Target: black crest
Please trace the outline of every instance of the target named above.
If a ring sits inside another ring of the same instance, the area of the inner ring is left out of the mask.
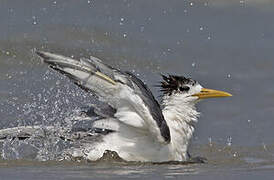
[[[190,89],[189,86],[194,86],[196,83],[196,81],[190,78],[185,78],[184,76],[168,75],[169,76],[162,75],[163,81],[161,83],[160,87],[162,88],[161,91],[165,94],[171,95],[174,91],[188,91]]]

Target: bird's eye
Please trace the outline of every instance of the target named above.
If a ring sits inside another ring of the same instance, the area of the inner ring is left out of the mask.
[[[179,90],[182,91],[189,91],[190,87],[186,86],[182,86],[184,87],[179,87]]]

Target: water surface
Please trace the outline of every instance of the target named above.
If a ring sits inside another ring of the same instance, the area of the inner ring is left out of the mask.
[[[0,172],[7,179],[33,179],[38,177],[42,179],[76,179],[105,178],[110,177],[145,178],[156,179],[163,177],[174,178],[184,176],[190,179],[256,179],[263,176],[265,180],[273,178],[274,112],[274,54],[273,50],[274,44],[274,2],[265,0],[245,0],[241,1],[209,0],[185,1],[119,0],[114,2],[109,0],[75,0],[16,1],[1,0],[0,6],[0,128],[38,124],[49,125],[62,123],[80,107],[92,102],[92,97],[71,84],[68,80],[49,70],[32,52],[33,48],[59,53],[76,58],[91,55],[96,56],[115,67],[132,71],[148,84],[157,98],[161,93],[154,87],[160,79],[159,73],[179,74],[189,76],[199,81],[204,87],[224,90],[232,93],[234,97],[223,99],[212,99],[201,102],[198,107],[202,114],[193,139],[191,150],[192,154],[207,157],[209,163],[201,165],[112,165],[97,165],[86,163],[75,164],[71,162],[49,163],[8,161],[2,160]]]

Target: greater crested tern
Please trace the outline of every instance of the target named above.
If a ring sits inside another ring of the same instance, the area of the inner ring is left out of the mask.
[[[102,108],[97,108],[94,112],[102,117],[93,123],[93,128],[106,130],[103,140],[95,144],[87,151],[87,158],[90,160],[96,160],[102,157],[103,153],[108,150],[117,152],[120,157],[128,161],[156,162],[171,161],[187,161],[189,157],[187,150],[189,143],[194,131],[194,125],[197,121],[199,114],[195,107],[196,102],[201,99],[232,96],[227,92],[203,88],[197,81],[183,76],[167,75],[162,75],[163,80],[160,85],[163,94],[161,106],[157,101],[152,93],[144,83],[132,73],[125,71],[121,71],[106,64],[96,57],[82,58],[79,60],[52,53],[40,51],[35,51],[49,67],[63,74],[68,77],[77,85],[84,90],[92,93],[98,97],[100,101],[105,102],[107,105]]]

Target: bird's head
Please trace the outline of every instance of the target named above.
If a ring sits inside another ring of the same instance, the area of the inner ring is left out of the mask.
[[[160,86],[161,86],[161,90],[164,94],[165,97],[169,99],[169,98],[176,99],[176,101],[182,101],[186,103],[197,102],[197,100],[209,98],[223,97],[232,96],[231,94],[223,91],[216,90],[204,88],[196,81],[190,78],[186,78],[183,76],[167,75],[169,76],[162,75],[163,79]]]

